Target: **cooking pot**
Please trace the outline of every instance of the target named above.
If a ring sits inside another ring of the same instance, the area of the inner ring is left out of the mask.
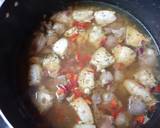
[[[37,29],[44,17],[49,17],[53,13],[66,8],[70,5],[76,2],[83,1],[87,0],[21,0],[17,1],[13,0],[6,0],[0,9],[0,110],[1,108],[0,115],[1,115],[0,122],[0,128],[6,128],[10,127],[19,128],[34,128],[36,127],[43,128],[47,127],[43,120],[38,113],[31,103],[28,97],[27,88],[27,70],[28,66],[27,59],[28,48],[30,44],[33,32]],[[160,1],[158,0],[103,0],[93,0],[97,2],[102,2],[117,6],[125,10],[133,15],[142,22],[152,35],[156,42],[158,48],[160,45]],[[160,128],[160,105],[157,103],[157,108],[155,112],[151,115],[151,120],[142,128]]]

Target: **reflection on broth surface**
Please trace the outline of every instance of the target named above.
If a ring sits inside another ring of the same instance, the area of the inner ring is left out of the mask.
[[[134,126],[144,125],[150,119],[147,115],[148,112],[152,112],[157,100],[154,96],[155,93],[159,93],[159,73],[156,69],[159,67],[158,58],[155,47],[151,38],[141,25],[130,20],[131,16],[127,16],[122,10],[106,6],[107,7],[87,6],[79,6],[70,7],[69,9],[54,14],[45,25],[45,31],[43,32],[38,31],[32,44],[30,58],[29,87],[30,89],[34,88],[31,98],[37,109],[42,116],[51,127],[56,128],[130,128]]]

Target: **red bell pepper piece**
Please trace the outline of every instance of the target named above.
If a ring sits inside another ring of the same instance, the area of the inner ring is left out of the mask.
[[[75,98],[81,97],[83,94],[80,89],[76,88],[71,92],[73,93]]]
[[[89,22],[84,22],[74,21],[73,26],[77,27],[79,29],[88,29],[89,28],[91,23]]]
[[[118,104],[115,99],[113,99],[110,104],[111,109],[116,109],[118,106]]]
[[[74,43],[77,39],[79,35],[78,33],[74,33],[73,35],[69,37],[69,42]]]
[[[77,74],[72,73],[68,73],[67,76],[68,80],[69,78],[69,83],[66,85],[69,90],[72,90],[77,87],[77,82],[78,78]]]

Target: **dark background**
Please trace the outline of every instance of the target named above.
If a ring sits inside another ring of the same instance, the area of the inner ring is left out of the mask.
[[[7,0],[0,9],[0,107],[8,119],[15,128],[29,128],[34,127],[33,125],[36,120],[32,118],[22,100],[25,94],[22,93],[26,93],[19,89],[20,85],[17,81],[17,78],[24,79],[23,77],[18,77],[19,67],[23,66],[25,69],[25,65],[17,63],[17,59],[20,59],[20,61],[25,61],[24,55],[26,54],[27,49],[24,47],[29,45],[29,41],[31,37],[33,31],[39,26],[40,22],[43,18],[44,14],[50,15],[53,11],[57,11],[61,9],[66,8],[69,3],[75,2],[75,0],[17,0],[19,4],[17,7],[14,7],[14,0]],[[126,10],[138,18],[147,28],[151,33],[156,40],[158,45],[160,42],[160,0],[98,0],[113,4],[118,6]],[[160,128],[160,110],[158,110],[154,115],[152,122],[147,125],[146,128]],[[10,15],[8,18],[6,17],[7,13]],[[0,128],[4,128],[5,127],[0,125]]]

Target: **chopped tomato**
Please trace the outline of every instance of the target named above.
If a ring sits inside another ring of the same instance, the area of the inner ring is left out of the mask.
[[[90,27],[91,23],[89,22],[84,22],[74,21],[73,26],[77,27],[79,29],[88,29]]]
[[[72,90],[77,87],[77,82],[78,78],[77,74],[71,73],[69,73],[66,75],[69,80],[69,83],[67,85],[68,89],[71,90]]]
[[[72,91],[73,93],[75,98],[81,97],[83,94],[80,89],[76,88]]]
[[[122,112],[124,112],[124,109],[121,107],[116,110],[111,112],[111,116],[112,115],[114,119],[116,119],[118,115]]]
[[[63,88],[62,90],[61,88],[57,90],[57,94],[60,94],[65,92]]]
[[[69,42],[74,43],[77,39],[79,35],[78,33],[74,33],[73,35],[69,37]]]
[[[138,122],[136,123],[143,124],[145,119],[144,115],[140,115],[136,117],[135,116],[135,120]]]
[[[76,75],[78,74],[71,73],[67,73],[67,75],[66,75],[69,80],[72,81],[76,81],[78,76]]]
[[[111,114],[114,119],[116,119],[119,113],[117,112],[112,112],[112,114]]]
[[[82,55],[81,56],[79,52],[77,52],[76,57],[77,62],[83,61],[86,62],[90,61],[91,57],[89,54]]]
[[[81,52],[77,52],[76,56],[75,57],[76,60],[81,68],[82,68],[90,61],[91,57],[92,56],[88,54],[82,55],[79,53]]]
[[[116,100],[114,99],[113,99],[110,104],[111,109],[116,109],[118,106],[118,104]]]

